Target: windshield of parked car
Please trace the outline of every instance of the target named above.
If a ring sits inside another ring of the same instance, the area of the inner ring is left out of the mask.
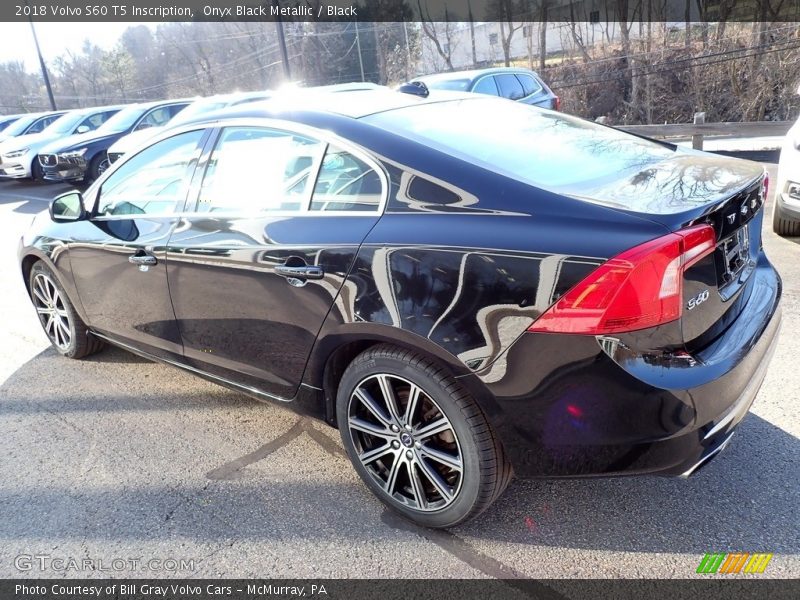
[[[544,110],[524,104],[477,96],[473,99],[413,105],[367,116],[363,120],[495,172],[546,189],[593,180],[635,168],[640,169],[673,155],[672,147],[627,134],[621,131],[557,112]]]
[[[22,117],[10,125],[3,131],[3,135],[9,137],[17,136],[23,133],[40,115],[28,115]]]
[[[82,113],[67,113],[57,119],[42,131],[46,131],[49,134],[66,134],[71,132],[86,115]]]
[[[167,123],[171,126],[186,122],[202,114],[226,107],[229,101],[219,100],[197,101],[188,106],[180,112]]]
[[[127,131],[144,113],[148,107],[138,106],[135,105],[124,108],[109,119],[95,131],[99,133],[117,133]]]
[[[464,78],[455,79],[439,78],[433,78],[429,80],[425,79],[421,81],[430,89],[454,91],[466,91],[468,88],[471,80]]]

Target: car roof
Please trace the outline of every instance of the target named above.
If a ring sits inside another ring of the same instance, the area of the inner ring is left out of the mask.
[[[365,87],[355,87],[350,90],[338,88],[332,89],[327,88],[301,88],[278,92],[270,99],[252,103],[224,108],[205,115],[199,115],[196,120],[187,122],[209,121],[230,118],[241,118],[278,117],[283,116],[292,121],[292,114],[300,112],[333,115],[358,119],[374,114],[412,106],[463,99],[474,99],[474,94],[442,91],[433,91],[426,97],[395,91],[383,86]]]
[[[121,104],[119,105],[97,106],[93,107],[89,107],[73,109],[69,110],[68,113],[83,114],[88,114],[113,110],[120,110],[129,105]]]
[[[491,68],[457,71],[419,76],[414,78],[413,81],[430,81],[443,80],[466,79],[474,80],[479,77],[487,75],[493,75],[505,73],[527,73],[539,77],[536,72],[526,68],[518,67],[495,67]]]

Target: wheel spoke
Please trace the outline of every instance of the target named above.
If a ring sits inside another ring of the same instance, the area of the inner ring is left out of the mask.
[[[378,379],[381,391],[386,405],[393,421],[400,423],[400,419],[398,406],[394,391],[387,375],[379,375]]]
[[[374,436],[386,439],[391,439],[396,438],[394,434],[386,428],[382,428],[379,426],[359,418],[355,417],[351,417],[349,420],[349,424],[350,428]]]
[[[53,330],[55,319],[54,315],[51,313],[48,314],[48,319],[45,325],[45,330],[48,334],[49,335],[54,335],[52,330]]]
[[[408,402],[407,403],[405,413],[403,418],[404,424],[413,426],[413,418],[419,398],[421,391],[421,389],[415,385],[411,385],[409,392]]]
[[[61,332],[61,336],[64,344],[68,344],[70,340],[70,334],[68,324],[62,319],[57,319],[57,325]]]
[[[34,295],[39,299],[42,304],[47,305],[49,304],[40,285],[39,280],[36,280],[33,290]]]
[[[436,488],[444,499],[448,502],[452,497],[452,492],[450,487],[443,481],[441,477],[425,460],[418,461],[418,463],[422,472],[425,476]]]
[[[366,408],[387,428],[390,426],[391,422],[390,418],[377,404],[370,394],[365,390],[359,387],[355,391],[355,395]]]
[[[448,420],[444,416],[426,425],[420,429],[414,432],[414,435],[417,440],[422,440],[452,428]]]
[[[394,494],[394,490],[399,472],[400,471],[400,467],[403,462],[400,457],[400,456],[396,454],[393,463],[391,467],[386,481],[384,484],[384,488],[387,493],[391,496]]]
[[[450,468],[458,471],[462,471],[462,463],[460,457],[449,454],[432,448],[427,446],[422,446],[420,453],[424,456],[428,457]]]
[[[359,455],[359,460],[365,465],[366,465],[384,456],[389,453],[393,453],[395,452],[392,448],[388,443],[384,445],[374,449],[370,450]]]
[[[42,314],[52,314],[52,309],[45,307],[36,307],[36,309],[37,313]]]
[[[409,471],[413,495],[418,507],[424,510],[427,508],[427,499],[424,487],[418,473],[418,470],[414,463],[409,466]]]

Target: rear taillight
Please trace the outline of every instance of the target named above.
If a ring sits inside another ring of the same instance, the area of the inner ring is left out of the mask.
[[[769,184],[769,175],[765,170],[762,186],[762,206],[768,200]]]
[[[707,225],[693,227],[652,240],[623,252],[602,265],[571,289],[537,319],[527,330],[533,332],[550,332],[597,335],[630,331],[648,328],[679,319],[682,312],[683,273],[693,264],[715,250],[715,234],[713,228]]]
[[[560,111],[561,107],[561,101],[560,97],[556,96],[553,99],[553,110]]]

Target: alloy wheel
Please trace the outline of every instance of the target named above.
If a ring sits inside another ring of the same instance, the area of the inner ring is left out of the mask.
[[[364,378],[355,388],[350,398],[348,410],[348,428],[359,460],[370,475],[392,500],[414,510],[429,512],[443,509],[455,500],[461,487],[463,476],[463,462],[461,448],[453,425],[434,400],[414,383],[398,376],[382,373]]]
[[[98,177],[104,173],[108,168],[110,165],[109,158],[105,158],[99,162],[97,169],[97,173]]]
[[[60,349],[65,350],[69,347],[72,337],[70,319],[62,297],[53,281],[46,275],[39,273],[34,278],[32,289],[34,305],[45,332],[53,343]]]

